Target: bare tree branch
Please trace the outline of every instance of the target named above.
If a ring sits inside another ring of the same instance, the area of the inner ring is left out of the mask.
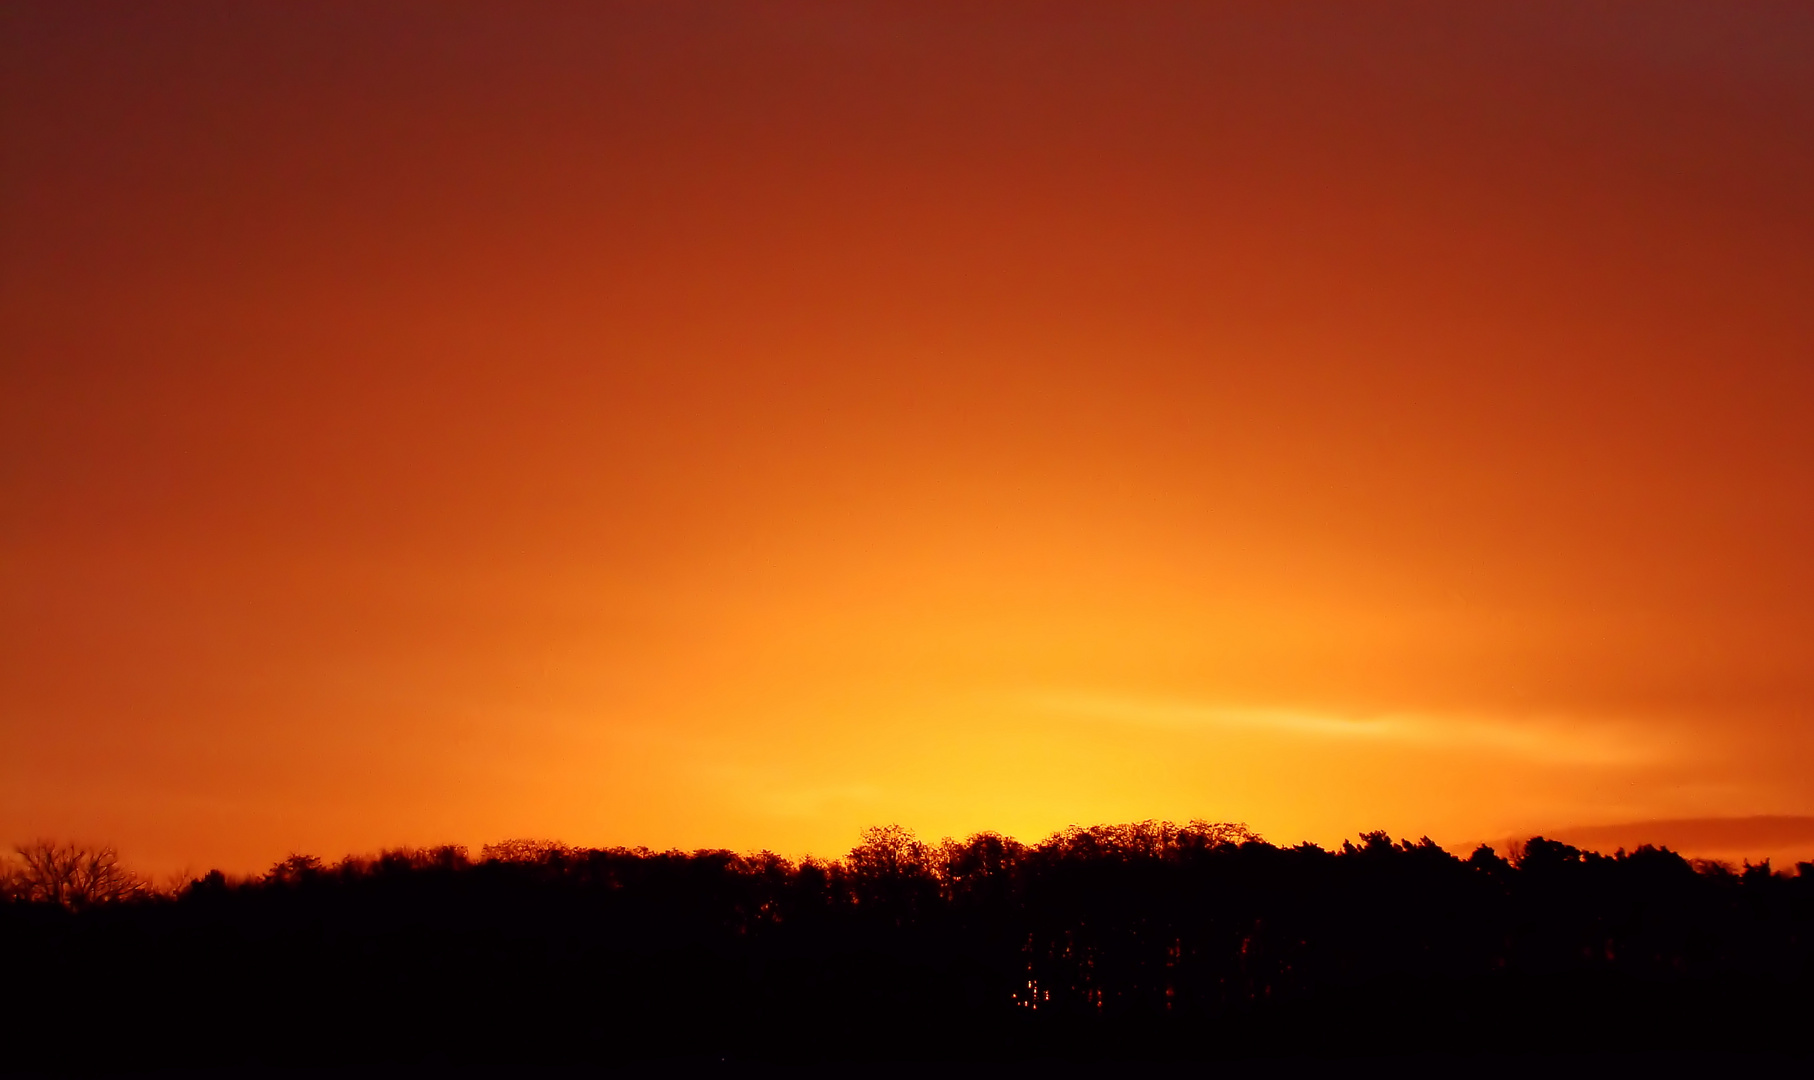
[[[30,902],[51,903],[75,910],[103,903],[118,902],[146,895],[150,889],[145,881],[120,864],[116,850],[110,846],[92,847],[41,839],[14,847],[24,865],[12,875],[9,892]]]

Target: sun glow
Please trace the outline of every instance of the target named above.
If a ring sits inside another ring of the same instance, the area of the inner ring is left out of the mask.
[[[1153,818],[1242,820],[1284,843],[1383,828],[1458,844],[1528,829],[1814,815],[1812,441],[1813,81],[1786,15],[1734,10],[1720,35],[1681,13],[1652,13],[1639,28],[1455,5],[1436,38],[1349,8],[1152,4],[1037,16],[956,5],[860,5],[836,18],[784,2],[748,12],[558,4],[531,18],[476,4],[427,15],[158,10],[124,32],[78,10],[28,2],[6,18],[0,253],[0,823],[19,834],[108,840],[137,865],[260,868],[285,855],[516,837],[838,854],[865,826],[896,821],[927,836]]]

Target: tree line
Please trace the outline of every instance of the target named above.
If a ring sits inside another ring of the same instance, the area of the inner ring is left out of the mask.
[[[294,854],[252,878],[213,873],[160,890],[123,871],[110,851],[44,843],[24,845],[4,881],[0,953],[33,1000],[1,1021],[38,1035],[103,1027],[141,1060],[159,1064],[528,1061],[604,1063],[667,1058],[1185,1058],[1405,1052],[1534,1052],[1743,1045],[1792,1051],[1814,998],[1814,869],[1695,862],[1654,846],[1605,855],[1534,837],[1506,859],[1484,846],[1463,859],[1430,842],[1368,833],[1335,849],[1273,846],[1240,824],[1150,822],[1071,829],[1032,845],[991,833],[927,844],[900,827],[871,828],[844,858],[790,860],[768,853],[575,848],[548,840],[390,851],[332,862]]]

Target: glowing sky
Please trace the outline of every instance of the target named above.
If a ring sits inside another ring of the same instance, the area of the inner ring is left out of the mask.
[[[1450,842],[1660,819],[1814,814],[1814,11],[1802,3],[69,3],[0,7],[0,836],[110,840],[144,866],[258,868],[287,853],[513,837],[839,853],[865,825],[899,821],[929,836],[1158,817],[1242,820],[1281,842],[1382,828]],[[1778,829],[1771,853],[1814,855]]]

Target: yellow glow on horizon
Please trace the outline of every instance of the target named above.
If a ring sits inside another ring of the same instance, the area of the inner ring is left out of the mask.
[[[37,834],[108,841],[140,865],[257,869],[286,854],[516,837],[838,854],[868,825],[897,821],[928,837],[989,829],[1033,839],[1072,824],[1152,818],[1242,820],[1282,843],[1381,828],[1459,843],[1543,827],[1814,812],[1814,441],[1814,241],[1804,123],[1814,67],[1747,52],[1781,12],[1736,13],[1728,67],[1656,52],[1697,25],[1638,35],[1469,4],[1444,11],[1442,49],[1412,20],[1379,19],[1366,35],[1310,33],[1341,6],[1108,5],[1082,21],[997,12],[1004,33],[976,35],[966,5],[860,5],[830,34],[782,0],[774,13],[561,4],[544,13],[213,15],[173,5],[130,36],[69,5],[37,4],[6,41],[0,273],[0,844]],[[613,42],[606,63],[574,41]]]

